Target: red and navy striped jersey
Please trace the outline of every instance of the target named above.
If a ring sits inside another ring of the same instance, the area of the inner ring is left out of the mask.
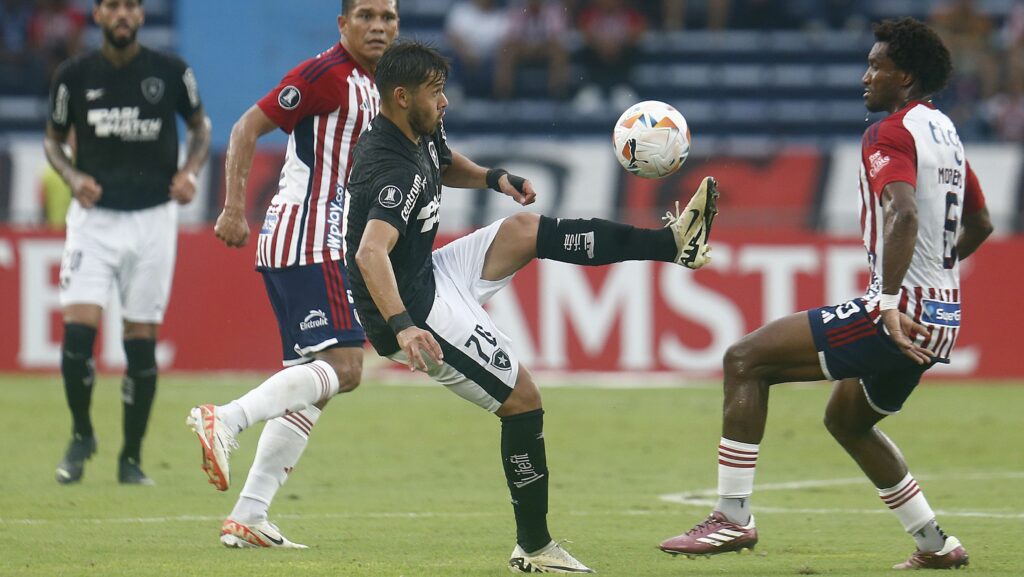
[[[860,222],[870,267],[870,282],[864,298],[869,315],[877,321],[879,300],[883,285],[882,266],[884,256],[882,194],[885,185],[895,182],[905,182],[914,187],[918,216],[917,240],[910,266],[904,278],[899,309],[930,329],[930,336],[918,338],[919,344],[933,352],[937,358],[948,358],[955,343],[961,321],[959,260],[956,254],[956,245],[962,226],[962,215],[976,212],[985,206],[985,200],[977,178],[966,159],[963,146],[952,121],[929,102],[916,101],[870,127],[863,136],[860,172]]]
[[[344,256],[344,242],[348,197],[346,190],[354,146],[359,137],[379,111],[380,97],[372,75],[361,67],[340,43],[330,49],[302,63],[287,74],[278,85],[257,103],[261,110],[289,135],[285,161],[281,173],[278,191],[268,208],[257,242],[257,268],[279,268],[342,260]]]

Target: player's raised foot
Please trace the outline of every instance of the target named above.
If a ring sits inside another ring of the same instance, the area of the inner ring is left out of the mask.
[[[119,483],[124,484],[151,486],[157,484],[143,472],[138,461],[132,458],[126,457],[119,458],[118,473],[118,479]]]
[[[221,491],[227,490],[230,484],[229,458],[230,452],[239,446],[234,435],[229,429],[217,416],[214,405],[208,404],[195,407],[191,410],[186,422],[195,432],[201,444],[203,462],[202,468],[209,478],[209,483]]]
[[[937,552],[923,552],[919,550],[915,551],[907,561],[893,566],[893,569],[957,569],[969,566],[969,556],[957,538],[949,535],[945,541],[943,548]]]
[[[63,484],[75,483],[81,480],[84,472],[84,462],[90,458],[96,452],[97,444],[94,436],[86,437],[75,434],[70,441],[62,460],[57,466],[55,475],[58,483]]]
[[[594,571],[577,560],[558,543],[551,541],[547,546],[532,554],[528,554],[517,544],[507,564],[513,573],[594,573]]]
[[[663,219],[674,234],[677,248],[676,263],[692,269],[699,269],[710,261],[708,240],[712,224],[717,212],[717,200],[719,196],[717,189],[717,182],[712,176],[706,176],[700,186],[682,212],[679,211],[679,202],[675,202],[675,215],[669,210]]]
[[[731,522],[720,512],[714,511],[702,522],[683,534],[663,541],[658,547],[663,551],[674,555],[705,556],[729,552],[737,552],[747,549],[753,549],[759,539],[752,515],[746,526]]]
[[[266,520],[250,524],[241,523],[227,518],[222,525],[220,540],[223,545],[230,548],[279,548],[308,549],[306,545],[295,543],[287,539],[274,524]]]

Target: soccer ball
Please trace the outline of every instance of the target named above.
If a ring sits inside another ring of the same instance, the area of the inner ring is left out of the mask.
[[[644,178],[661,178],[676,172],[687,158],[690,147],[690,132],[685,119],[680,112],[668,104],[658,101],[644,101],[629,107],[619,118],[614,128],[613,139],[614,151],[619,162],[628,172]]]

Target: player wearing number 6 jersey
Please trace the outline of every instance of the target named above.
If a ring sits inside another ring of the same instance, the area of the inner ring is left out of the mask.
[[[661,549],[672,554],[705,555],[752,548],[759,540],[748,502],[767,414],[769,387],[778,382],[836,380],[824,417],[827,428],[876,486],[880,496],[916,541],[917,549],[898,569],[965,567],[968,555],[955,537],[945,535],[936,523],[935,516],[897,448],[875,425],[888,415],[898,412],[927,369],[937,362],[948,362],[961,321],[959,264],[980,246],[993,230],[978,181],[970,167],[953,123],[931,103],[930,97],[945,85],[951,73],[949,54],[936,34],[921,22],[906,18],[878,24],[863,81],[865,105],[871,112],[889,112],[889,116],[869,128],[863,137],[860,177],[860,218],[871,277],[865,296],[848,302],[799,313],[771,322],[730,347],[725,356],[723,433],[718,450],[720,501],[708,518],[686,533],[662,542]]]
[[[403,43],[389,49],[378,65],[377,80],[381,96],[381,112],[358,142],[349,183],[351,206],[347,221],[346,254],[355,302],[368,337],[379,354],[427,373],[456,394],[501,417],[501,454],[517,526],[517,543],[508,564],[513,572],[588,573],[592,572],[551,539],[547,526],[548,482],[541,398],[529,372],[519,364],[514,346],[481,306],[510,282],[516,272],[537,257],[583,265],[600,265],[629,260],[660,260],[698,268],[707,262],[707,242],[717,197],[713,179],[708,177],[683,212],[669,216],[666,229],[649,230],[598,219],[556,219],[523,212],[500,220],[433,251],[438,227],[442,185],[461,188],[492,188],[528,206],[536,197],[531,182],[498,169],[486,170],[448,147],[441,120],[448,102],[443,93],[449,65],[436,51],[417,43]]]

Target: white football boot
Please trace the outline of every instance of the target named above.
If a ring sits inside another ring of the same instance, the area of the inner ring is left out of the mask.
[[[222,525],[220,540],[224,546],[232,548],[279,548],[308,549],[306,545],[292,542],[282,535],[279,529],[272,523],[266,520],[247,525],[227,518]]]
[[[214,485],[219,491],[226,491],[230,484],[229,457],[231,451],[238,448],[238,444],[233,433],[215,413],[215,406],[210,404],[195,407],[191,410],[186,422],[195,432],[201,443],[203,459],[202,469],[206,472],[209,478],[209,483]]]
[[[529,555],[517,544],[508,562],[510,570],[514,573],[594,573],[594,571],[580,562],[569,553],[558,543],[551,541],[548,545],[533,554]]]
[[[719,196],[716,179],[709,176],[704,178],[700,186],[682,212],[679,211],[679,202],[675,202],[675,215],[669,210],[662,219],[674,234],[677,250],[676,263],[692,269],[699,269],[710,261],[708,240],[712,223],[717,213],[717,200]]]

